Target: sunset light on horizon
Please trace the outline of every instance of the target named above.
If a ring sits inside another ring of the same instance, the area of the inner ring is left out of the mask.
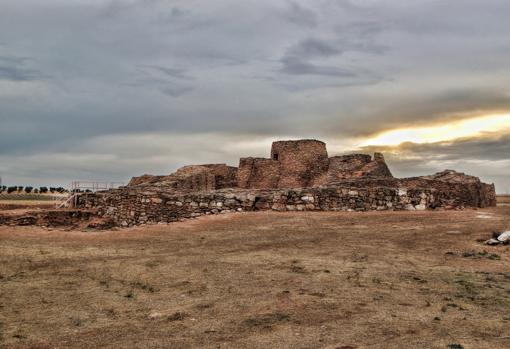
[[[450,141],[467,138],[477,138],[486,134],[494,134],[501,135],[510,131],[510,114],[495,114],[448,122],[432,126],[411,128],[395,129],[383,132],[363,142],[362,146],[395,146],[406,142],[419,143],[432,143]]]

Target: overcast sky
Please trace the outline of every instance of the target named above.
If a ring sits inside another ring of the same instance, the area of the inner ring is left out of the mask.
[[[236,166],[240,156],[267,156],[273,139],[316,138],[326,141],[331,155],[360,151],[383,150],[395,176],[427,175],[449,167],[477,175],[487,182],[495,182],[499,192],[510,192],[510,123],[506,118],[490,129],[458,137],[446,132],[443,140],[401,139],[405,144],[372,142],[379,135],[395,130],[437,127],[488,115],[510,115],[510,1],[501,0],[187,0],[0,0],[0,171],[4,184],[37,185],[67,185],[75,179],[122,181],[143,173],[166,174],[185,164],[225,162]]]

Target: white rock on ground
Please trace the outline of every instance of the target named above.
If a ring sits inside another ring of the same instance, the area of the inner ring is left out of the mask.
[[[505,242],[510,240],[510,231],[506,231],[504,232],[498,236],[497,240],[501,242]]]

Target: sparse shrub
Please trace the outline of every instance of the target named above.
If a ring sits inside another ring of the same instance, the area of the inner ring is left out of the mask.
[[[54,193],[56,189],[57,188],[51,187],[49,189],[51,193]]]
[[[7,190],[8,194],[15,192],[16,190],[17,192],[17,187],[15,186],[10,186],[10,188],[9,186]]]
[[[132,282],[131,285],[133,287],[138,288],[151,293],[158,291],[158,289],[146,281],[142,280],[137,280],[139,281]]]
[[[24,187],[22,186],[18,186],[17,189],[17,190],[20,194],[22,192]]]
[[[170,321],[181,321],[185,319],[188,315],[187,313],[183,312],[175,312],[174,314],[168,315],[167,320]]]
[[[24,189],[27,194],[31,193],[33,191],[33,187],[29,186],[26,186],[28,187],[24,187],[26,188]]]
[[[290,315],[285,313],[279,312],[274,313],[266,314],[260,314],[253,317],[248,318],[242,321],[242,324],[247,327],[260,327],[269,328],[273,325],[279,322],[289,321]]]
[[[74,326],[79,327],[83,325],[83,321],[80,317],[76,316],[71,316],[73,317],[70,317],[71,324]]]
[[[463,348],[465,347],[460,344],[455,343],[453,344],[449,344],[446,346],[450,349],[465,349]]]
[[[40,187],[39,190],[40,193],[43,194],[48,192],[48,188],[43,186],[44,187]]]

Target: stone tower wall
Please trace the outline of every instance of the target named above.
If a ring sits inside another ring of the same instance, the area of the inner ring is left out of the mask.
[[[261,158],[253,158],[241,158],[238,171],[237,182],[239,188],[252,188],[256,189],[271,188],[277,188],[280,175],[280,166],[279,162],[271,159]]]
[[[278,183],[278,188],[295,188],[311,186],[315,178],[322,176],[328,169],[329,161],[325,143],[317,140],[301,140],[297,141],[283,141],[273,142],[271,150],[271,159],[276,160],[280,163],[280,177]]]

